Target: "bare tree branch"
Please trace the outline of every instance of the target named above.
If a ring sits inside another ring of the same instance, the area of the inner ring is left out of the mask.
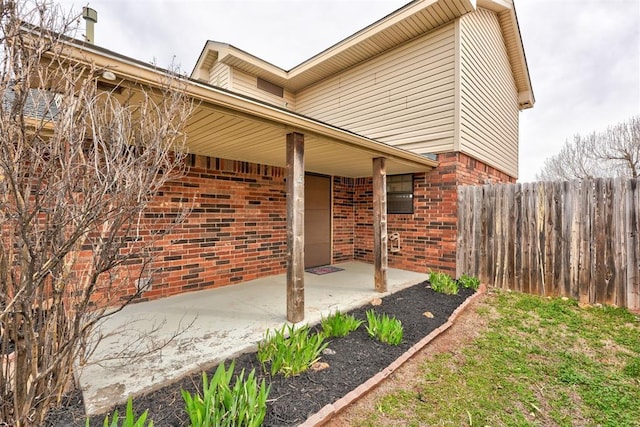
[[[559,153],[548,158],[537,177],[538,180],[559,180],[588,179],[600,177],[621,177],[636,178],[640,177],[640,116],[634,116],[628,120],[609,127],[605,132],[594,132],[584,137],[575,134],[573,142],[567,141]]]
[[[66,14],[46,0],[0,2],[0,272],[0,419],[17,426],[40,425],[50,407],[58,403],[72,376],[74,361],[82,359],[95,343],[89,339],[98,322],[141,295],[135,281],[153,274],[154,246],[188,213],[188,206],[168,217],[153,207],[153,198],[164,186],[182,177],[185,171],[183,129],[193,107],[181,90],[180,79],[170,74],[155,88],[120,81],[114,88],[104,91],[98,83],[104,70],[87,63],[71,62],[64,52],[77,29],[77,15]],[[15,349],[15,361],[5,356]],[[162,222],[164,231],[159,233],[158,222]]]

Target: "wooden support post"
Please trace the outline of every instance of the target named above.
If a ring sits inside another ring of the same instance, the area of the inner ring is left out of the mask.
[[[287,199],[287,321],[295,323],[304,320],[304,135],[299,133],[289,133],[286,138],[287,152],[287,180],[286,185]]]
[[[373,161],[373,208],[374,250],[375,288],[377,292],[387,292],[387,271],[388,267],[387,238],[387,212],[386,177],[386,158],[375,158]]]

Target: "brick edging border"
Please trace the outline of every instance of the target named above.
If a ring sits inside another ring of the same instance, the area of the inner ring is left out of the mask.
[[[430,342],[449,328],[464,309],[485,293],[483,287],[479,291],[467,299],[458,307],[454,311],[446,322],[434,330],[421,340],[410,348],[387,367],[333,403],[327,404],[316,413],[307,418],[299,427],[313,427],[320,426],[328,422],[331,418],[362,397],[378,385],[385,379]]]

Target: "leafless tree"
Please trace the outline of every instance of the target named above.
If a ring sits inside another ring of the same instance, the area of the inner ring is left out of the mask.
[[[92,331],[99,321],[136,297],[136,279],[152,275],[153,239],[158,229],[150,223],[164,220],[149,213],[153,198],[164,185],[184,175],[184,125],[193,108],[179,87],[180,79],[168,73],[155,89],[131,83],[116,82],[118,87],[106,88],[98,83],[105,70],[91,65],[91,61],[70,61],[65,52],[74,46],[69,37],[76,34],[79,20],[45,0],[0,1],[0,268],[0,420],[9,425],[24,426],[41,424],[49,408],[59,403],[65,389],[72,381],[74,360],[81,358]],[[166,220],[166,229],[180,220],[182,212]]]
[[[636,178],[640,177],[640,116],[634,116],[628,120],[615,125],[602,132],[593,132],[587,136],[575,135],[572,143],[567,141],[559,153],[547,159],[541,171],[537,176],[538,180],[560,180],[587,179],[601,177],[621,177]]]

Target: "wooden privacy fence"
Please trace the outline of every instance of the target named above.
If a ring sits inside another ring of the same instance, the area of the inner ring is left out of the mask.
[[[465,273],[478,276],[484,284],[540,295],[557,295],[575,298],[582,302],[611,304],[640,310],[640,180],[606,179],[581,181],[463,186],[458,188],[458,218],[457,269],[458,275]]]

